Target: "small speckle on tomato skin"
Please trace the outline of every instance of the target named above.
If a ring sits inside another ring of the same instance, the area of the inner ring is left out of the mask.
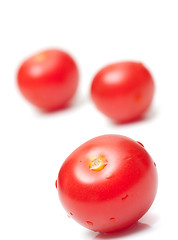
[[[56,179],[55,184],[56,190],[57,188],[57,181]]]
[[[142,98],[142,95],[141,94],[137,94],[136,96],[135,94],[135,100],[137,103],[141,102]]]
[[[66,215],[70,218],[71,218],[72,215],[73,217],[73,213],[71,211],[70,213]]]
[[[156,168],[156,163],[154,161],[154,165]]]
[[[137,143],[141,145],[143,147],[145,146],[140,142],[138,140]]]
[[[128,198],[128,194],[126,194],[123,198],[122,196],[122,200],[124,200]]]
[[[111,176],[107,176],[106,179],[111,179],[113,177]]]
[[[108,220],[113,221],[117,220],[113,217],[112,217]]]
[[[93,222],[89,221],[86,221],[87,224],[91,226],[93,226]]]

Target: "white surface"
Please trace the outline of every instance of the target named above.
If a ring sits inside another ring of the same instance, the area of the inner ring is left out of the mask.
[[[177,191],[178,173],[177,136],[178,132],[177,128],[178,118],[177,110],[178,96],[177,92],[178,70],[178,44],[177,25],[178,21],[177,6],[177,0],[162,1],[124,0],[101,0],[87,1],[79,0],[71,1],[50,0],[13,1],[8,0],[0,2],[0,135],[0,239],[7,240],[15,239],[22,240],[41,239],[45,240],[86,239],[150,239],[155,240],[163,238],[177,239],[178,235],[177,228],[178,196]],[[68,218],[59,201],[54,184],[61,164],[72,151],[82,143],[91,138],[105,133],[116,133],[128,136],[143,143],[148,151],[156,162],[159,175],[159,184],[158,193],[154,203],[149,212],[132,228],[119,234],[102,235],[89,231]],[[153,74],[156,84],[156,93],[152,108],[147,119],[136,123],[124,125],[115,125],[96,110],[88,96],[90,83],[93,75],[104,65],[121,60],[138,60],[146,64]],[[57,113],[45,115],[41,113],[26,102],[20,94],[16,86],[15,74],[20,63],[27,57],[35,52],[48,47],[58,47],[69,51],[78,62],[81,74],[79,91],[73,107]]]

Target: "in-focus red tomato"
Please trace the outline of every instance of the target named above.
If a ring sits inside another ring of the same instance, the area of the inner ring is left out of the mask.
[[[63,51],[55,49],[51,49],[39,53],[29,58],[23,62],[18,71],[17,78],[19,88],[22,93],[27,100],[37,107],[43,110],[48,111],[53,111],[65,106],[71,99],[75,93],[77,88],[78,84],[79,75],[77,66],[75,62],[70,55]]]
[[[69,215],[74,219],[85,227],[97,232],[110,232],[123,229],[133,224],[145,214],[152,204],[156,194],[157,188],[157,173],[156,166],[148,153],[145,149],[142,144],[124,136],[118,135],[104,135],[92,139],[82,145],[73,152],[64,162],[59,172],[56,184],[61,202]]]
[[[110,118],[117,122],[126,122],[133,121],[143,116],[145,112],[149,107],[152,101],[154,93],[154,82],[152,77],[150,73],[141,63],[133,62],[120,62],[113,64],[109,65],[100,70],[95,76],[92,82],[91,89],[91,96],[97,108],[103,113]]]

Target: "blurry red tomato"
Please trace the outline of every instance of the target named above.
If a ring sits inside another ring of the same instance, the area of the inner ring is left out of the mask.
[[[154,93],[154,82],[152,77],[149,71],[145,68],[143,64],[135,62],[121,62],[109,65],[100,70],[93,79],[91,87],[91,95],[92,99],[98,109],[107,116],[115,121],[120,122],[127,122],[135,120],[143,116],[145,112],[149,107],[152,101]]]
[[[59,172],[56,184],[61,202],[69,215],[74,219],[85,227],[97,232],[110,232],[123,229],[133,224],[145,214],[153,202],[157,191],[157,173],[156,166],[148,153],[145,149],[142,144],[124,136],[118,135],[104,135],[92,139],[78,147],[64,162]]]
[[[77,88],[79,76],[77,65],[70,55],[63,51],[55,49],[51,49],[39,53],[29,58],[23,62],[18,71],[17,78],[19,88],[22,93],[27,100],[37,107],[44,110],[49,111],[53,111],[65,106],[71,99],[75,93]]]

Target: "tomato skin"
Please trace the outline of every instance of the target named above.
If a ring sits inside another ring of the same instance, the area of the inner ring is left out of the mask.
[[[118,63],[110,64],[101,69],[94,77],[91,86],[91,97],[97,108],[104,114],[110,118],[117,122],[128,122],[136,120],[142,117],[149,107],[152,101],[154,93],[155,86],[154,81],[150,73],[141,63],[133,62],[120,62]]]
[[[78,84],[79,78],[79,74],[77,66],[75,62],[69,54],[61,50],[55,49],[49,49],[44,51],[43,51],[36,54],[24,61],[18,70],[17,76],[17,80],[18,86],[21,92],[28,101],[37,107],[43,110],[47,111],[51,111],[56,110],[65,106],[71,99],[74,95],[76,91]]]
[[[71,217],[85,227],[98,232],[110,232],[123,229],[133,224],[145,214],[150,207],[155,197],[157,189],[157,171],[154,163],[150,156],[140,144],[127,137],[119,135],[104,135],[92,139],[78,147],[64,162],[59,172],[57,180],[57,186],[59,197],[63,206]],[[105,159],[106,164],[102,170],[94,171],[89,167],[89,163],[93,157],[98,157],[101,156]]]

